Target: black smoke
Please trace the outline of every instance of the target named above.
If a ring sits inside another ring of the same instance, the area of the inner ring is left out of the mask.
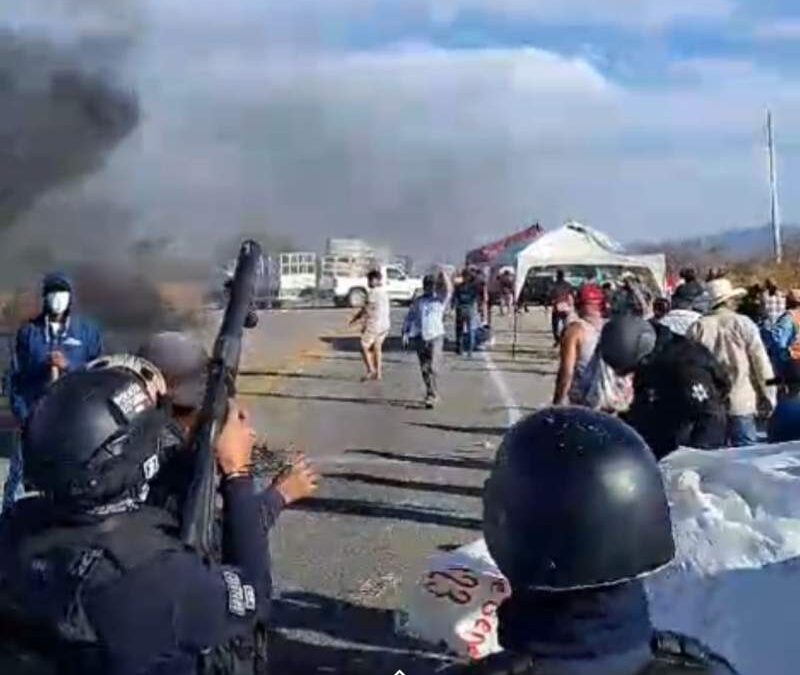
[[[16,32],[4,31],[0,33],[0,228],[8,228],[44,194],[55,187],[98,170],[111,150],[136,127],[140,116],[135,93],[113,81],[113,72],[90,63],[87,55],[92,49],[99,54],[103,53],[103,43],[66,46]]]

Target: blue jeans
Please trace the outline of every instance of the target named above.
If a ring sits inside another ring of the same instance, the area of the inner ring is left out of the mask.
[[[23,474],[23,463],[21,443],[18,433],[14,432],[12,453],[9,459],[9,468],[3,492],[3,510],[10,508],[14,503],[24,495]]]
[[[755,415],[737,416],[730,415],[728,419],[728,434],[730,447],[742,447],[754,445],[758,443],[758,436],[755,419]]]
[[[476,323],[473,309],[456,308],[456,350],[459,355],[466,349],[469,356],[473,354],[476,342]]]

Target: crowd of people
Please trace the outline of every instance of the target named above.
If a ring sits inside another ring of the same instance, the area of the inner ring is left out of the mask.
[[[452,313],[454,320],[453,345],[457,354],[472,358],[476,350],[491,341],[491,322],[492,308],[497,304],[502,312],[510,312],[514,306],[514,279],[508,270],[499,273],[496,280],[499,294],[492,298],[486,276],[476,268],[466,267],[455,276],[441,268],[435,273],[424,275],[421,292],[413,300],[403,323],[401,337],[404,348],[413,347],[417,353],[425,391],[424,406],[430,409],[435,407],[440,397],[438,384],[441,360],[446,340],[445,319]],[[390,299],[383,285],[382,273],[375,269],[368,274],[368,290],[365,303],[350,320],[350,325],[361,325],[361,351],[366,370],[363,381],[376,381],[382,379],[383,346],[391,328]]]
[[[582,405],[617,414],[637,428],[660,458],[682,445],[700,448],[742,447],[766,440],[773,442],[800,440],[797,393],[800,370],[800,290],[781,291],[773,281],[747,289],[736,287],[723,272],[715,270],[702,283],[694,269],[685,269],[671,297],[658,296],[630,274],[610,294],[590,278],[573,288],[559,271],[550,297],[553,335],[561,353],[553,403]]]
[[[219,488],[218,555],[205,557],[178,537],[195,461],[190,440],[205,393],[209,356],[189,335],[160,333],[147,341],[136,355],[103,356],[99,331],[77,317],[71,285],[49,278],[44,283],[42,315],[21,330],[9,383],[12,394],[25,393],[25,405],[17,409],[24,430],[16,482],[0,519],[0,672],[126,675],[269,673],[268,630],[271,587],[268,535],[283,507],[316,492],[320,476],[304,457],[298,455],[263,489],[258,488],[252,472],[255,434],[246,411],[234,400],[214,448],[221,478]],[[634,424],[665,394],[659,375],[675,350],[721,380],[691,380],[690,398],[699,404],[713,399],[710,387],[734,388],[752,374],[768,377],[768,360],[731,373],[703,342],[721,342],[731,358],[752,358],[754,326],[731,308],[739,292],[722,279],[703,289],[711,301],[707,315],[688,325],[680,342],[669,325],[681,323],[675,309],[659,304],[659,317],[628,308],[642,305],[633,279],[623,289],[623,299],[609,305],[605,290],[590,282],[559,300],[562,360],[556,404],[524,419],[506,433],[483,493],[484,532],[489,550],[511,586],[511,596],[497,608],[502,653],[478,663],[454,665],[448,672],[465,675],[643,675],[695,673],[736,675],[731,665],[690,637],[653,629],[642,579],[661,570],[675,555],[669,508],[653,448],[618,417],[604,412],[610,398],[590,406],[596,381],[634,379],[634,405],[622,413]],[[467,333],[480,299],[479,282],[465,273],[452,288],[446,273],[428,276],[404,323],[403,338],[417,350],[429,401],[435,403],[446,310],[459,311],[457,343],[467,354],[474,346]],[[369,380],[381,376],[380,348],[388,330],[386,302],[380,298],[380,276],[372,275],[370,298],[357,320],[364,320],[362,346]],[[752,396],[719,395],[730,418],[747,414]],[[73,338],[39,343],[30,334],[54,324]],[[17,499],[20,481],[34,493]],[[625,490],[609,476],[624,476]]]

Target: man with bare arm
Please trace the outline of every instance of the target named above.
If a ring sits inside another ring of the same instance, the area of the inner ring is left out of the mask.
[[[369,289],[365,305],[350,321],[351,326],[363,320],[363,328],[361,340],[362,355],[367,371],[361,381],[378,380],[382,379],[382,346],[388,334],[390,327],[390,300],[386,291],[382,284],[382,273],[378,270],[371,270],[367,277]]]
[[[604,299],[602,291],[594,285],[586,285],[580,289],[576,303],[578,318],[567,326],[562,335],[560,349],[560,360],[553,403],[557,405],[584,405],[586,395],[589,390],[589,365],[596,349],[603,323],[603,309]]]

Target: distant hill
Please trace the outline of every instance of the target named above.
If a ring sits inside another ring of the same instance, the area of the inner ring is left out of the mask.
[[[753,228],[729,230],[717,234],[693,238],[655,243],[649,242],[641,242],[630,244],[629,250],[640,252],[666,252],[669,257],[675,260],[691,261],[700,258],[704,259],[715,258],[722,262],[738,262],[759,259],[770,256],[772,252],[772,236],[771,229],[769,225]],[[800,225],[783,225],[783,243],[789,247],[797,247],[800,243]]]

